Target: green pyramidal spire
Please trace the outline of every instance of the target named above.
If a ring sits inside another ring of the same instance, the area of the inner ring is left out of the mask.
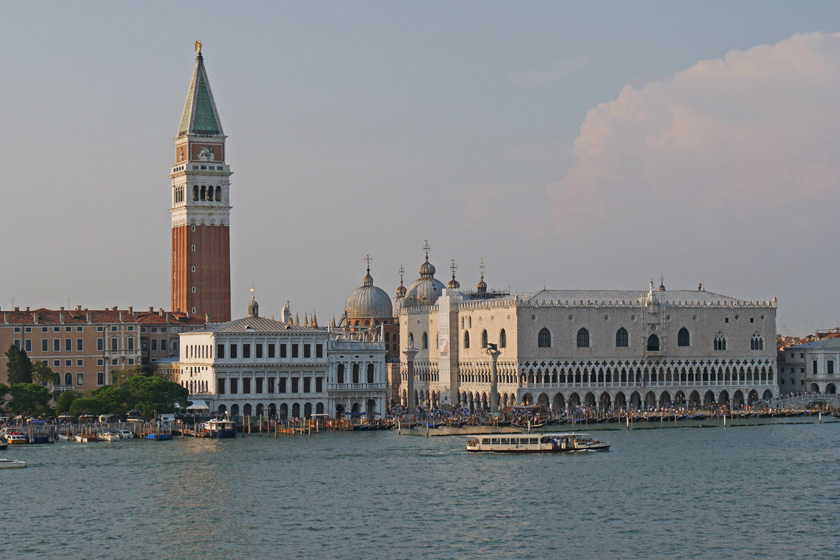
[[[178,132],[178,136],[185,134],[212,135],[224,135],[207,76],[202,54],[199,50],[183,113]]]

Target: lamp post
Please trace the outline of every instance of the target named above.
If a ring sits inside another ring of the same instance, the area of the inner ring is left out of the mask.
[[[488,343],[487,347],[485,351],[490,357],[491,363],[491,388],[490,403],[491,415],[498,416],[499,412],[498,380],[497,363],[498,357],[501,353],[496,344]]]

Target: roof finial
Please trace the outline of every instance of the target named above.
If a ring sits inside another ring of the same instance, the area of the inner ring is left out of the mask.
[[[200,40],[196,40],[195,43],[195,50],[200,57],[201,54],[202,44]]]
[[[424,249],[426,261],[428,262],[428,258],[429,254],[431,248],[428,242],[428,240],[424,240],[423,251]]]
[[[447,287],[451,289],[457,289],[461,286],[455,277],[455,273],[458,268],[453,258],[451,261],[450,269],[452,273],[452,280],[448,283]]]
[[[660,285],[658,289],[660,291],[666,291],[664,284],[664,276],[661,272],[660,277]]]

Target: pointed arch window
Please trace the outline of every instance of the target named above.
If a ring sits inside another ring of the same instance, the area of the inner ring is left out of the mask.
[[[465,331],[464,336],[464,348],[469,350],[470,346],[470,340],[469,331]]]
[[[427,349],[428,347],[428,336],[426,332],[423,332],[422,337],[422,347],[423,349]]]
[[[752,335],[750,346],[751,344],[751,350],[758,351],[765,349],[763,343],[763,338],[757,333]]]
[[[652,334],[648,337],[647,344],[647,351],[652,352],[658,352],[660,349],[660,343],[659,338],[656,334]]]
[[[499,348],[506,348],[506,333],[505,329],[502,329],[499,336]]]
[[[542,348],[546,348],[551,347],[551,335],[550,331],[546,328],[542,328],[538,334],[538,347]]]
[[[726,337],[722,333],[718,333],[714,339],[714,351],[726,351]]]
[[[690,347],[690,334],[687,328],[684,327],[679,330],[678,335],[678,347]]]
[[[590,347],[590,336],[588,330],[585,328],[581,328],[577,334],[577,348],[586,348]]]
[[[617,330],[616,335],[616,347],[620,347],[624,348],[629,346],[629,337],[628,332],[623,326]]]
[[[414,340],[413,333],[409,333],[408,338],[408,348],[413,348],[414,346]]]
[[[481,344],[481,348],[485,349],[488,345],[488,335],[486,330],[483,330],[482,335]]]

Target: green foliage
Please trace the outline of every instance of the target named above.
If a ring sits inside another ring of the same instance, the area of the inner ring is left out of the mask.
[[[128,404],[146,416],[150,416],[156,413],[169,413],[174,412],[176,403],[186,406],[190,403],[187,399],[189,391],[176,383],[155,377],[134,376],[123,384],[122,389],[128,392]]]
[[[92,398],[99,402],[101,410],[104,412],[122,415],[131,409],[131,396],[130,392],[124,389],[112,386],[106,386],[98,389],[93,392]]]
[[[33,380],[32,376],[33,368],[32,364],[25,351],[21,350],[12,344],[6,354],[8,360],[7,364],[8,378],[9,385],[13,386],[17,384],[31,384]]]
[[[79,393],[75,391],[65,391],[60,394],[56,401],[55,409],[57,414],[64,414],[69,412],[72,404],[76,399],[80,397]]]
[[[36,412],[48,410],[48,404],[52,396],[48,389],[40,385],[29,383],[17,383],[11,387],[10,392],[12,399],[9,405],[10,409],[14,412],[23,415],[31,415]]]
[[[99,400],[93,397],[79,397],[74,399],[69,408],[69,413],[74,416],[78,416],[82,414],[99,414],[103,412],[101,404]]]
[[[36,361],[33,368],[32,375],[32,379],[34,383],[38,383],[43,385],[47,385],[55,382],[55,374],[49,366],[43,361]]]
[[[134,368],[127,368],[112,372],[111,376],[112,378],[112,382],[115,387],[121,387],[128,380],[133,377],[144,374],[141,367],[136,367]]]

